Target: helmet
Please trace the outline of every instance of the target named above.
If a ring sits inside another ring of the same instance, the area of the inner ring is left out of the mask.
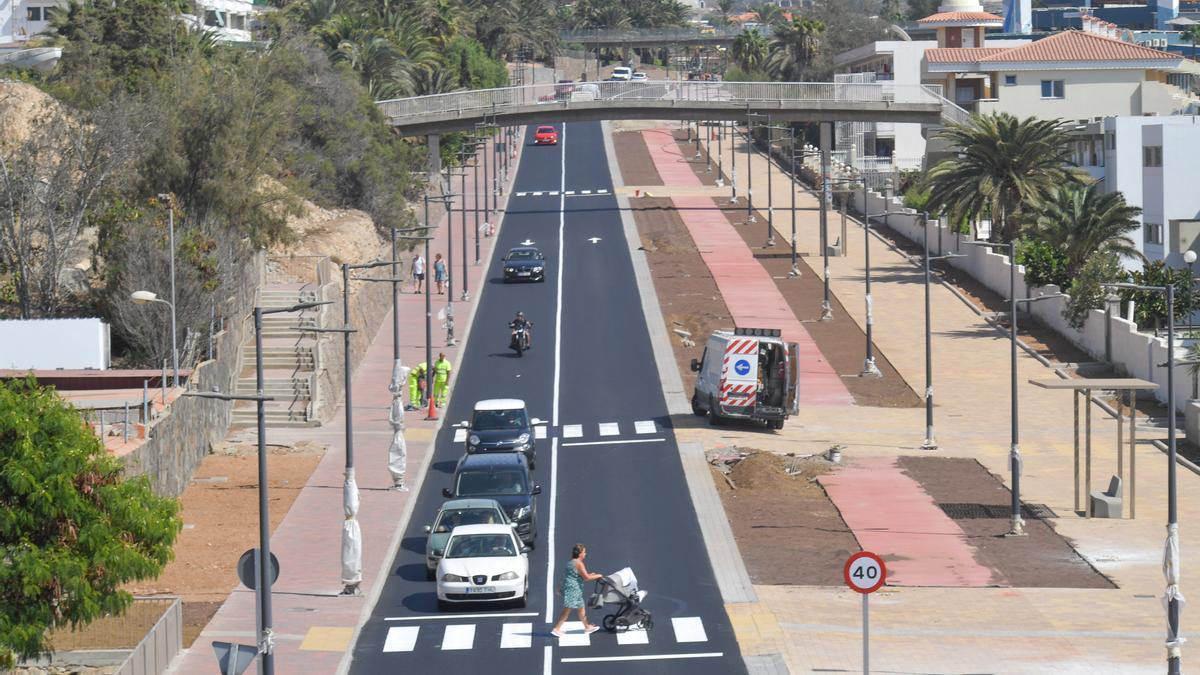
[[[524,318],[524,313],[520,311],[518,311],[515,318],[522,319]]]

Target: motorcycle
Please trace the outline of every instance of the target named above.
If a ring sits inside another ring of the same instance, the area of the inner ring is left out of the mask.
[[[517,326],[512,328],[510,348],[516,350],[518,358],[522,356],[524,351],[529,348],[529,340],[526,326]]]

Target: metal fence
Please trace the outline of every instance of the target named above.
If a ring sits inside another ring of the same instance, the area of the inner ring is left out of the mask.
[[[182,650],[182,611],[180,599],[176,598],[151,598],[139,599],[140,602],[169,603],[164,612],[148,633],[144,635],[117,671],[115,675],[158,675],[165,672],[173,659]]]
[[[559,31],[559,40],[563,43],[572,43],[601,42],[612,43],[658,41],[664,42],[698,40],[734,40],[746,30],[739,26],[706,28],[694,27],[643,28],[607,29],[584,29]],[[769,37],[774,33],[769,25],[760,25],[755,28],[761,36]]]
[[[394,122],[468,113],[503,113],[507,108],[558,101],[567,104],[572,100],[655,101],[720,101],[736,104],[751,102],[796,103],[836,102],[840,103],[879,102],[939,104],[949,103],[924,86],[874,83],[725,82],[701,81],[602,81],[567,85],[538,84],[481,90],[473,90],[376,102],[381,111]]]

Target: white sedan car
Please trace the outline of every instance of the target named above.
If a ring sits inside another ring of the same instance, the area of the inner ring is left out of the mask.
[[[525,607],[528,591],[528,549],[522,545],[511,525],[495,524],[461,525],[453,530],[436,569],[438,607],[443,610],[453,603],[468,602],[515,602],[520,607]]]

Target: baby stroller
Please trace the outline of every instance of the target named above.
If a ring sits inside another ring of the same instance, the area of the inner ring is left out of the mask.
[[[633,625],[649,631],[653,625],[652,615],[640,605],[648,593],[638,589],[636,578],[630,568],[626,567],[613,574],[597,579],[589,604],[593,608],[598,609],[606,605],[617,605],[619,609],[603,618],[602,627],[609,632],[627,629]]]

